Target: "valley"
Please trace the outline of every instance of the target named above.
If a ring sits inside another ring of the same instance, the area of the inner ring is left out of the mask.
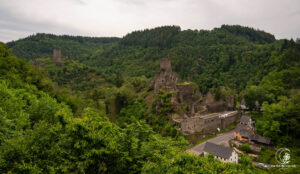
[[[7,173],[194,173],[295,173],[299,172],[300,96],[300,45],[299,40],[276,39],[275,36],[264,31],[238,25],[223,25],[211,30],[183,30],[178,26],[164,26],[132,32],[121,38],[113,37],[87,37],[46,34],[42,33],[6,43],[0,43],[0,173]],[[258,161],[268,164],[274,164],[275,157],[274,150],[283,147],[292,149],[291,163],[296,167],[286,168],[263,168],[253,165],[251,161]],[[244,152],[230,155],[227,160],[238,157],[238,164],[220,161],[210,154],[199,156],[204,150],[206,142],[214,143],[222,150],[232,153],[228,148],[236,148]],[[257,157],[251,156],[253,149],[246,149],[259,144],[260,151],[256,153]],[[250,127],[242,130],[244,116],[250,116],[253,120],[244,124]],[[239,145],[228,144],[229,140],[235,140]],[[207,138],[208,140],[193,147],[194,144]],[[246,129],[249,136],[245,138],[244,133]]]

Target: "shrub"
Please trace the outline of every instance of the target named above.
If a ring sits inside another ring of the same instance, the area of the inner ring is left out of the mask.
[[[250,145],[247,143],[240,146],[240,148],[241,150],[247,153],[249,153],[251,150]]]

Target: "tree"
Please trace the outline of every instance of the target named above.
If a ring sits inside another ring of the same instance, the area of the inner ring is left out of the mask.
[[[251,150],[250,145],[247,143],[243,144],[240,146],[240,148],[241,150],[247,153],[249,153]]]
[[[268,101],[268,98],[265,96],[267,95],[266,91],[259,86],[250,86],[250,87],[246,89],[245,97],[246,103],[250,110],[254,110],[252,109],[256,108],[256,101],[260,102],[258,103],[263,103],[264,101]]]

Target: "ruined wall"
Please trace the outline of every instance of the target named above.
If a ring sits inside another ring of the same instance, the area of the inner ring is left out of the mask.
[[[208,113],[209,112],[220,112],[230,110],[234,110],[234,97],[232,96],[227,96],[225,100],[226,101],[220,100],[221,101],[216,101],[213,96],[210,92],[208,92],[205,97],[204,102],[207,106]]]
[[[234,110],[234,97],[232,96],[227,96],[226,99],[226,105],[228,110]]]
[[[151,85],[153,85],[155,93],[157,94],[159,91],[159,89],[163,89],[169,91],[175,91],[176,89],[176,84],[181,81],[180,80],[176,75],[176,74],[172,72],[171,65],[171,60],[168,58],[162,58],[160,62],[160,72],[148,83]]]
[[[192,115],[194,115],[195,112],[197,112],[197,110],[196,108],[198,103],[194,102],[201,97],[201,96],[194,92],[195,91],[195,87],[194,84],[190,83],[191,84],[187,83],[188,84],[183,83],[185,84],[177,84],[176,86],[177,90],[177,94],[176,96],[178,99],[178,101],[181,105],[181,107],[186,106],[184,105],[188,106],[187,114]]]
[[[180,124],[181,131],[186,133],[190,133],[191,134],[197,132],[201,132],[203,130],[204,126],[204,120],[198,117],[191,117],[193,118],[188,118],[183,120]]]
[[[192,104],[194,101],[194,88],[195,88],[193,84],[187,84],[181,85],[177,84],[176,87],[178,91],[178,96],[181,101],[181,102],[189,104]]]
[[[172,72],[162,71],[160,73],[155,76],[153,80],[154,80],[154,87],[155,93],[158,93],[160,88],[168,91],[174,91],[176,89],[176,85],[179,80],[176,75],[176,74]]]
[[[200,117],[194,117],[183,119],[183,120],[180,124],[181,129],[183,132],[192,134],[192,133],[204,131],[207,132],[216,132],[217,130],[217,128],[221,128],[221,120],[218,116],[214,116],[216,117],[204,119]]]
[[[214,132],[216,132],[218,127],[219,128],[221,129],[221,118],[220,120],[219,116],[215,116],[215,117],[205,119],[204,122],[204,130]]]
[[[241,114],[238,113],[234,114],[230,116],[223,118],[222,119],[222,129],[223,129],[235,123],[236,123],[236,122],[240,115]]]
[[[217,128],[223,129],[235,123],[238,118],[239,118],[240,114],[239,112],[233,111],[234,112],[216,113],[215,113],[207,115],[193,117],[187,118],[182,119],[180,123],[181,131],[187,133],[193,134],[194,133],[204,131],[202,132],[209,133],[215,133],[217,130]],[[227,116],[223,116],[227,114],[229,114]]]

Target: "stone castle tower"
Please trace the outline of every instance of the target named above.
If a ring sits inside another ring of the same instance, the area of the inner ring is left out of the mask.
[[[61,49],[59,48],[55,48],[53,51],[53,59],[54,63],[63,63],[62,57],[61,54]]]
[[[160,60],[160,72],[152,79],[152,83],[154,83],[154,88],[156,93],[160,92],[159,91],[159,89],[164,89],[168,91],[173,91],[176,89],[176,85],[179,79],[177,78],[176,74],[172,72],[171,64],[171,60],[168,58],[164,58]]]
[[[160,70],[162,71],[171,72],[172,71],[171,64],[171,60],[168,58],[163,58],[162,60],[161,58],[160,65]]]

